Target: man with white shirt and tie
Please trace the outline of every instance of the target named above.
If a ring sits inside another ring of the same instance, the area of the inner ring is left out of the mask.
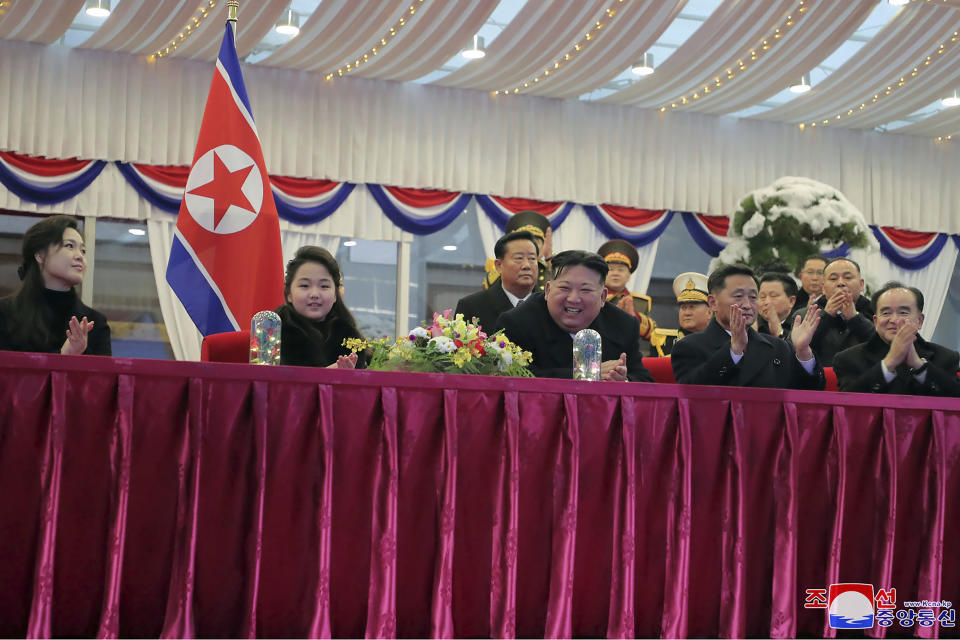
[[[495,267],[500,275],[500,279],[488,288],[460,299],[454,313],[461,313],[468,321],[475,317],[486,333],[491,334],[498,318],[501,313],[513,308],[530,296],[537,282],[539,251],[533,235],[527,231],[515,231],[502,236],[497,242],[494,249]]]
[[[725,265],[715,270],[708,279],[708,303],[715,316],[705,330],[687,336],[674,345],[671,360],[676,381],[681,384],[719,385],[821,390],[826,386],[822,367],[809,346],[820,319],[817,304],[811,305],[803,318],[797,317],[792,327],[793,344],[756,331],[751,326],[759,312],[758,283],[752,270],[745,265]]]

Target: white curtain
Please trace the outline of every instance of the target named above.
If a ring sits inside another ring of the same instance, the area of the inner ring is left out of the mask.
[[[864,250],[852,250],[851,257],[860,265],[865,280],[872,290],[876,290],[888,281],[895,280],[920,289],[924,296],[924,310],[925,318],[920,334],[926,339],[932,339],[945,302],[959,252],[953,240],[948,240],[940,254],[933,262],[924,269],[913,271],[900,268],[889,261],[878,251],[868,253]]]
[[[151,259],[162,314],[167,333],[176,359],[199,361],[200,357],[202,336],[178,298],[166,281],[165,275],[176,226],[176,216],[168,214],[161,214],[152,216],[147,222]]]
[[[335,257],[340,243],[340,236],[330,235],[308,231],[303,231],[292,225],[281,231],[281,241],[284,265],[293,258],[297,250],[301,247],[309,245],[323,248],[327,250]]]
[[[956,207],[960,192],[960,144],[937,144],[930,138],[826,127],[807,130],[781,123],[525,96],[493,97],[488,92],[356,78],[325,81],[321,74],[256,66],[243,69],[268,168],[277,175],[311,177],[594,204],[605,203],[729,215],[745,193],[785,175],[807,176],[839,188],[873,223],[921,231],[960,232]],[[58,158],[80,157],[176,165],[190,164],[213,69],[210,63],[168,58],[152,64],[134,55],[44,46],[0,40],[0,149]],[[128,218],[120,205],[109,208]]]

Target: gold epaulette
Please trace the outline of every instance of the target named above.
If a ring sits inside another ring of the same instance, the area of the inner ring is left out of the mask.
[[[646,303],[646,308],[643,312],[648,313],[652,310],[652,299],[649,295],[637,294],[630,291],[630,295],[634,298],[642,300]]]
[[[678,339],[683,336],[678,329],[667,329],[657,327],[654,330],[650,338],[650,345],[657,349],[658,354],[662,357],[666,355],[663,351],[663,346],[667,343],[667,338],[672,336]]]
[[[485,265],[486,274],[483,283],[483,290],[487,289],[498,280],[500,276],[495,267],[495,258],[487,258]]]

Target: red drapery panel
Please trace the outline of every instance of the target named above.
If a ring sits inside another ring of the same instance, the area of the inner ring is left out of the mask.
[[[556,212],[563,204],[563,202],[543,201],[518,197],[510,197],[492,196],[490,197],[507,210],[517,213],[527,210],[535,211],[545,216],[549,216]]]
[[[80,160],[76,158],[62,159],[53,159],[40,156],[33,156],[6,151],[0,153],[5,161],[18,168],[38,176],[60,176],[87,168],[90,164],[91,160]]]
[[[382,187],[404,205],[418,208],[435,207],[445,205],[450,203],[462,195],[461,193],[434,189],[420,189],[389,186]]]
[[[310,179],[281,176],[270,176],[270,182],[285,193],[291,196],[307,198],[312,197],[329,192],[342,183],[324,179]]]
[[[151,165],[135,163],[134,166],[141,174],[149,178],[154,179],[166,185],[173,186],[180,188],[185,188],[189,176],[190,166],[160,165]]]
[[[881,230],[898,246],[902,248],[913,249],[922,247],[930,243],[938,234],[937,232],[919,232],[894,228],[895,227],[881,227]]]
[[[723,236],[727,234],[730,222],[730,218],[723,216],[717,216],[702,214],[695,214],[707,229],[712,233]]]
[[[666,210],[653,210],[628,207],[608,204],[604,204],[599,207],[618,223],[630,227],[634,227],[650,223],[656,221],[665,214]]]
[[[825,635],[825,611],[802,608],[805,590],[842,581],[897,588],[898,600],[956,600],[960,585],[960,402],[949,400],[846,394],[404,374],[5,353],[0,370],[0,636],[61,636],[570,637],[781,637]]]

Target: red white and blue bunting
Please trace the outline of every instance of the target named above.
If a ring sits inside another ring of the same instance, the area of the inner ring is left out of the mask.
[[[117,167],[128,182],[140,195],[154,206],[169,213],[178,214],[190,168],[178,166],[157,166],[116,162]]]
[[[441,230],[455,220],[468,206],[471,195],[455,192],[426,189],[412,189],[377,185],[368,183],[367,188],[386,216],[398,227],[410,233],[421,235],[426,235]]]
[[[589,219],[608,238],[622,238],[639,248],[657,240],[664,232],[674,216],[675,211],[642,209],[606,204],[599,205],[587,205],[583,207]]]
[[[413,234],[424,235],[444,229],[463,212],[472,198],[501,231],[512,214],[526,210],[538,211],[550,219],[553,229],[558,229],[576,204],[571,202],[553,202],[426,189],[412,189],[367,183],[367,188],[386,216],[398,227]],[[595,228],[608,237],[625,239],[640,248],[661,237],[675,214],[679,214],[696,244],[707,254],[716,257],[728,243],[729,218],[689,212],[650,210],[605,204],[582,206]],[[0,183],[20,199],[39,204],[53,204],[67,200],[81,193],[99,176],[106,164],[103,160],[52,159],[0,151]],[[354,190],[356,184],[326,180],[271,176],[271,182],[280,218],[303,226],[319,222],[339,209]],[[871,226],[883,256],[898,267],[913,271],[924,269],[940,255],[950,236],[960,250],[960,235],[932,232],[926,233]],[[158,209],[177,214],[189,172],[189,167],[151,165],[116,162],[118,169],[138,194]],[[843,245],[826,254],[830,257],[847,255],[850,247]]]
[[[897,266],[909,270],[919,270],[925,268],[938,257],[946,244],[948,237],[947,233],[926,233],[901,230],[890,227],[880,227],[872,226],[873,233],[879,243],[882,255]],[[958,236],[953,236],[956,243]]]
[[[87,188],[99,175],[107,163],[101,160],[53,159],[29,156],[10,152],[0,152],[0,182],[10,191],[22,199],[39,204],[53,204],[65,201],[77,195]]]
[[[506,224],[512,215],[527,210],[535,211],[547,217],[550,221],[551,229],[557,230],[573,208],[574,202],[548,202],[523,198],[513,198],[476,194],[476,199],[478,204],[491,220],[502,232],[505,228]]]
[[[684,212],[682,218],[690,234],[698,246],[711,257],[717,257],[730,241],[727,236],[730,220],[727,216],[714,216],[694,213]]]
[[[279,217],[293,223],[303,225],[320,222],[334,213],[352,192],[356,185],[352,183],[334,181],[271,176],[270,179]]]

